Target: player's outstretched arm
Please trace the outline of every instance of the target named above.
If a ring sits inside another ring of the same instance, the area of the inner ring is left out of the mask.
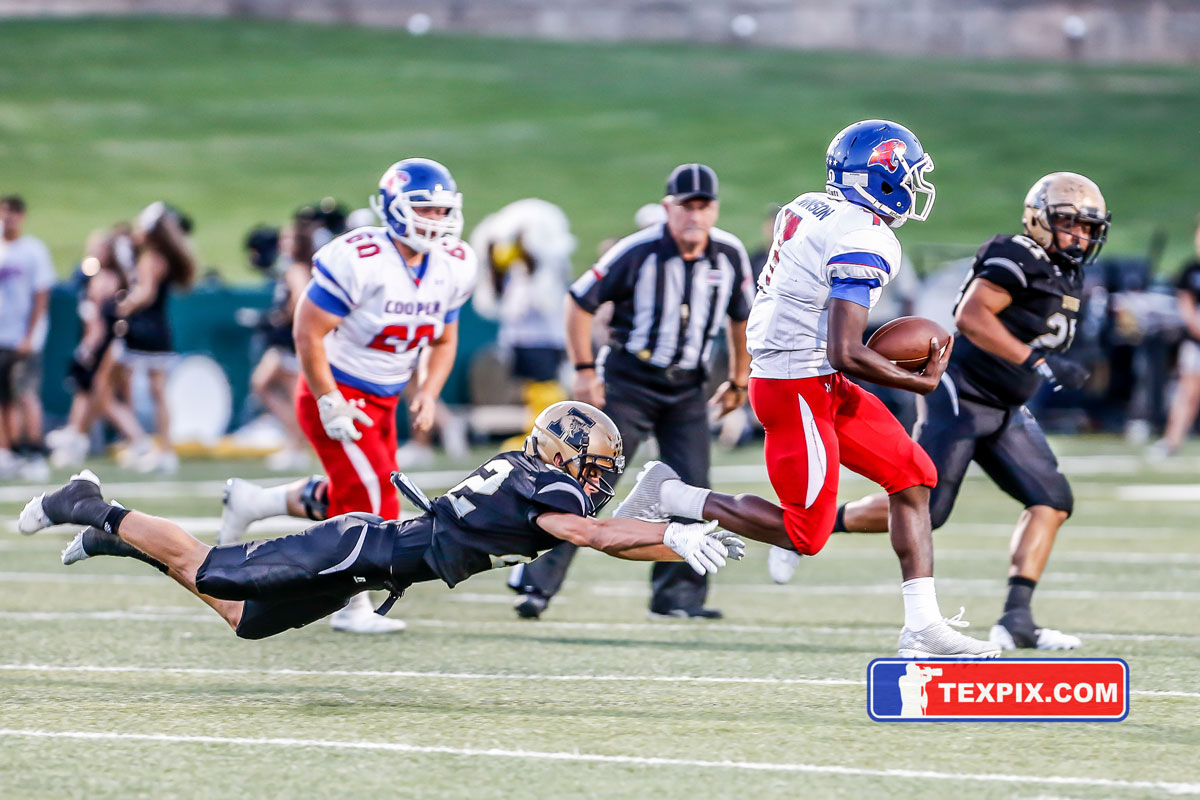
[[[442,335],[431,343],[419,361],[418,378],[418,388],[410,404],[410,412],[414,431],[427,432],[433,427],[438,398],[453,368],[458,345],[458,321],[445,323]]]
[[[897,366],[863,344],[869,308],[838,297],[830,300],[827,357],[834,368],[848,375],[874,383],[927,395],[936,388],[948,363],[953,342],[953,337],[939,358],[937,353],[942,344],[931,339],[929,364],[921,374],[915,374]]]
[[[712,535],[716,524],[661,524],[626,518],[612,518],[601,520],[569,514],[549,513],[537,517],[537,525],[552,535],[580,546],[586,546],[619,558],[642,561],[687,561],[698,574],[714,573],[726,563],[726,557],[740,558],[745,545],[735,538]]]

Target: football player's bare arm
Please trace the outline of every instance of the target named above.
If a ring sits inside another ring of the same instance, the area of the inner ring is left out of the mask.
[[[201,594],[196,588],[196,573],[212,548],[194,537],[178,525],[168,520],[135,511],[131,512],[122,519],[117,532],[120,538],[144,553],[168,566],[168,576],[213,608],[235,631],[240,621],[243,607],[243,601],[222,600]]]
[[[751,359],[747,347],[747,322],[730,319],[728,323],[727,332],[728,352],[730,353],[729,378],[718,387],[709,403],[720,407],[720,416],[724,416],[743,405],[746,400],[751,364]]]
[[[1016,364],[1024,364],[1034,349],[1012,335],[997,316],[1012,303],[1012,296],[1005,289],[984,278],[976,278],[970,283],[956,311],[955,319],[958,330],[974,344],[987,352]]]
[[[839,298],[832,298],[829,307],[827,357],[834,368],[848,375],[874,383],[926,395],[936,388],[948,362],[953,344],[952,337],[939,358],[937,353],[943,344],[931,339],[929,363],[921,374],[915,374],[897,366],[865,345],[863,341],[869,309],[857,303]]]
[[[566,349],[571,363],[576,366],[572,395],[574,399],[602,408],[605,400],[604,386],[594,366],[581,369],[577,365],[594,364],[595,355],[592,346],[592,327],[595,316],[581,307],[569,292],[564,301],[564,309],[566,336]]]
[[[324,337],[341,323],[342,317],[320,308],[306,297],[302,297],[296,307],[293,329],[297,355],[306,382],[314,397],[320,397],[336,390],[337,386],[330,367],[324,344]]]
[[[683,557],[662,543],[666,525],[627,518],[609,518],[602,520],[565,513],[546,513],[538,516],[536,522],[541,529],[556,537],[580,546],[590,547],[612,556],[629,560],[650,561],[681,561]]]
[[[410,403],[413,430],[424,432],[433,429],[437,400],[453,368],[458,344],[458,321],[444,324],[442,335],[430,344],[419,360],[418,375],[418,387]]]

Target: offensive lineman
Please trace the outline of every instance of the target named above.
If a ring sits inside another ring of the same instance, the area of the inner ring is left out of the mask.
[[[929,364],[921,375],[908,372],[862,344],[868,312],[901,265],[901,249],[893,230],[909,219],[925,220],[936,195],[924,174],[934,169],[932,160],[908,128],[883,120],[867,120],[848,126],[833,139],[826,154],[827,192],[802,194],[782,209],[776,219],[773,243],[749,318],[748,339],[752,360],[749,401],[767,433],[764,452],[769,476],[783,508],[755,495],[725,495],[685,484],[666,464],[651,462],[618,512],[645,519],[677,517],[714,520],[735,533],[809,556],[820,552],[833,530],[840,463],[886,488],[892,544],[901,564],[905,621],[898,644],[900,657],[997,656],[1000,648],[954,631],[967,625],[959,616],[943,619],[934,589],[929,493],[938,480],[932,462],[881,402],[840,373],[927,395],[938,386],[953,344],[930,341]],[[926,195],[919,211],[918,195]]]
[[[449,171],[437,161],[409,157],[387,168],[371,203],[385,226],[358,228],[327,243],[313,257],[312,278],[295,310],[294,336],[302,373],[296,392],[297,421],[320,459],[326,474],[267,489],[233,478],[226,486],[219,544],[239,542],[250,522],[270,516],[289,515],[318,521],[349,512],[368,512],[392,520],[399,516],[399,501],[387,478],[395,466],[396,438],[395,419],[398,397],[416,371],[419,384],[410,406],[414,428],[422,432],[432,427],[436,401],[453,367],[458,341],[458,316],[476,283],[476,256],[469,246],[458,238],[463,229],[462,198]],[[362,633],[383,633],[402,630],[404,623],[374,614],[365,593],[331,618],[335,630]]]
[[[1073,511],[1073,494],[1037,421],[1024,405],[1046,379],[1056,388],[1079,388],[1087,378],[1087,369],[1061,356],[1073,343],[1082,290],[1084,265],[1094,260],[1106,239],[1111,216],[1097,184],[1082,175],[1059,171],[1038,179],[1024,199],[1024,235],[997,235],[980,246],[955,308],[956,325],[963,336],[937,389],[921,400],[914,436],[936,464],[939,480],[929,499],[933,528],[939,528],[948,519],[969,463],[974,459],[1001,489],[1025,506],[1012,536],[1008,591],[1003,614],[990,631],[991,641],[1005,649],[1030,648],[1049,650],[1075,649],[1082,643],[1078,637],[1035,624],[1030,599],[1047,563],[1058,529]],[[840,507],[835,531],[880,532],[889,530],[885,496],[873,495]]]
[[[613,495],[611,479],[623,470],[622,442],[617,428],[604,413],[583,403],[567,401],[551,405],[538,416],[522,450],[498,454],[429,506],[422,516],[402,522],[359,513],[334,517],[288,537],[209,547],[174,523],[104,501],[97,476],[85,470],[57,491],[33,498],[21,513],[18,529],[28,535],[55,523],[87,524],[63,553],[64,565],[98,555],[131,557],[150,563],[211,606],[241,638],[260,639],[303,626],[340,608],[365,589],[388,589],[392,594],[381,613],[413,583],[440,579],[451,587],[475,573],[530,560],[564,539],[630,560],[686,560],[697,572],[715,572],[728,558],[741,559],[744,543],[727,533],[713,533],[714,524],[657,524],[617,517],[597,521],[594,516]]]

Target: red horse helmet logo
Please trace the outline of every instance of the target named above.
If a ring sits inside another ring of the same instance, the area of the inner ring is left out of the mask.
[[[881,143],[874,148],[867,166],[878,164],[883,166],[890,172],[894,172],[906,154],[907,146],[901,139],[890,139]]]
[[[387,185],[388,190],[394,193],[400,191],[411,179],[409,173],[403,170],[398,170],[391,175]]]

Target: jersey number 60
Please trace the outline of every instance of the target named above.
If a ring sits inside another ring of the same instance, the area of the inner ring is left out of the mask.
[[[410,340],[408,326],[400,325],[394,325],[386,327],[372,339],[368,346],[373,349],[394,353],[399,353],[413,350],[429,342],[435,336],[435,325],[421,325],[416,327]]]

